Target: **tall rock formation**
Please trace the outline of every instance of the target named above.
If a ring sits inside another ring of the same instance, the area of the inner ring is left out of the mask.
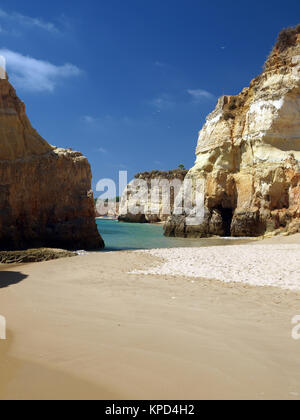
[[[169,171],[156,171],[140,173],[136,174],[135,178],[126,188],[122,197],[119,212],[119,221],[131,223],[154,223],[165,222],[173,211],[176,198],[176,194],[178,191],[174,186],[177,180],[180,186],[185,178],[188,171],[181,169],[177,169]],[[137,203],[138,207],[136,213],[131,212],[130,209],[135,206],[137,189],[140,198]]]
[[[10,250],[37,247],[56,247],[70,249],[98,249],[103,247],[104,243],[97,230],[95,219],[93,196],[91,189],[91,170],[87,159],[78,152],[56,148],[49,145],[32,127],[26,115],[24,103],[18,98],[14,89],[7,79],[0,79],[0,249]]]
[[[204,179],[205,215],[203,224],[189,227],[186,222],[186,216],[172,216],[165,225],[166,236],[203,237],[212,235],[257,236],[277,230],[295,232],[300,231],[300,77],[300,25],[296,28],[282,31],[261,75],[252,81],[249,88],[244,89],[238,96],[225,96],[219,99],[216,109],[207,119],[206,123],[200,133],[196,153],[197,159],[194,167],[190,171],[187,177],[193,180]]]

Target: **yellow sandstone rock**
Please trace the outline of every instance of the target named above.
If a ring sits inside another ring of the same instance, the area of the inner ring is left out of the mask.
[[[79,153],[71,150],[59,149],[49,145],[32,127],[26,115],[24,103],[18,98],[14,89],[7,79],[0,79],[0,249],[8,250],[38,247],[48,247],[72,249],[96,249],[104,246],[102,239],[98,233],[95,220],[95,214],[93,196],[91,189],[91,170],[87,159]]]

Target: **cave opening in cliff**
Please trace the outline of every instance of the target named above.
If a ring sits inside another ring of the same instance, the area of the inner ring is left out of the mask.
[[[218,209],[220,212],[222,219],[223,223],[224,237],[230,237],[231,235],[231,228],[234,212],[234,210],[229,208],[224,208],[222,207]]]

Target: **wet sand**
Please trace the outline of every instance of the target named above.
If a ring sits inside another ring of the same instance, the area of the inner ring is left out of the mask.
[[[198,278],[128,274],[132,269],[141,270],[158,264],[158,260],[152,256],[128,252],[90,254],[69,259],[2,268],[0,272],[0,314],[7,318],[8,339],[0,342],[0,399],[273,399],[300,399],[300,342],[291,338],[292,318],[300,313],[300,293],[269,287],[255,287]],[[292,238],[276,238],[263,243],[300,243],[299,235]]]

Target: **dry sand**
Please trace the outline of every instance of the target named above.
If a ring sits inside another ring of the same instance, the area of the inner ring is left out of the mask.
[[[0,399],[241,399],[300,399],[300,342],[291,338],[291,319],[300,312],[300,293],[269,287],[253,287],[243,284],[223,283],[219,281],[181,276],[131,275],[127,272],[158,266],[160,262],[153,256],[131,252],[89,254],[75,258],[11,267],[2,267],[0,274],[0,314],[6,317],[8,329],[8,339],[0,342]],[[299,236],[271,240],[263,243],[278,248],[278,243],[300,243]],[[260,242],[252,247],[262,246]]]
[[[262,244],[255,247],[251,245],[238,245],[227,247],[187,248],[144,250],[144,254],[159,258],[162,260],[157,266],[141,270],[134,270],[132,273],[143,275],[162,275],[183,276],[193,278],[212,278],[227,283],[241,283],[256,286],[273,286],[288,290],[300,291],[300,244]]]

